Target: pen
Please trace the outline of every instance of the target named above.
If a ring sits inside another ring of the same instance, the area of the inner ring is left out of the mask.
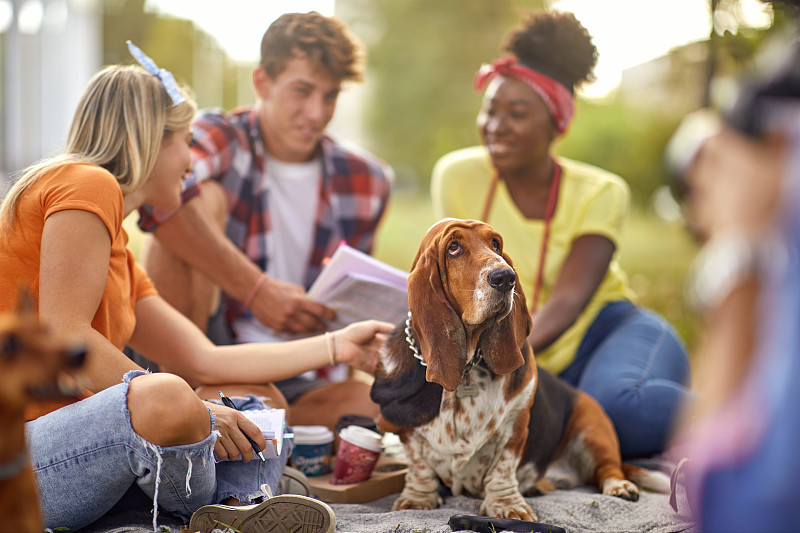
[[[262,462],[265,461],[265,457],[263,453],[258,446],[253,440],[250,436],[243,432],[243,433]],[[222,391],[219,391],[219,394],[222,400],[223,404],[230,408],[238,411],[235,405],[229,398],[224,395]]]

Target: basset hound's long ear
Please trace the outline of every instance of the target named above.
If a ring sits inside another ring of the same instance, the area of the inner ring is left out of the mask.
[[[514,289],[514,294],[512,310],[505,318],[483,333],[480,343],[480,348],[489,369],[496,374],[506,374],[514,371],[525,362],[522,353],[522,348],[530,332],[532,321],[527,305],[525,296],[518,277]],[[513,264],[509,256],[503,252],[502,258],[513,268]]]
[[[442,236],[446,234],[448,223],[443,221],[429,229],[418,252],[408,278],[409,308],[412,314],[412,326],[418,338],[422,357],[427,365],[426,374],[426,381],[437,383],[449,391],[455,390],[459,384],[466,365],[466,333],[457,313],[446,298],[444,285],[447,281],[440,276],[445,267],[439,263],[443,261]]]

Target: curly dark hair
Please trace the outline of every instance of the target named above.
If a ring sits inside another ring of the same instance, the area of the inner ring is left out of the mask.
[[[538,71],[556,80],[572,91],[584,83],[594,81],[593,71],[597,61],[598,55],[591,36],[571,12],[541,12],[530,15],[522,25],[511,32],[503,46],[503,50],[513,54],[522,64]]]
[[[317,12],[284,14],[274,21],[266,31],[261,42],[261,64],[273,80],[284,70],[288,61],[296,57],[303,57],[330,73],[336,79],[342,81],[361,81],[363,77],[365,54],[363,45],[347,28],[344,23],[335,17],[326,17]]]

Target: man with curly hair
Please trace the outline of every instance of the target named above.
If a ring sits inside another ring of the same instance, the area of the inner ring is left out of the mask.
[[[260,62],[253,72],[253,85],[257,98],[255,105],[222,112],[217,110],[200,113],[193,125],[193,172],[184,188],[182,208],[167,214],[146,207],[141,210],[140,227],[156,236],[146,242],[142,262],[162,295],[219,343],[267,341],[284,334],[303,335],[323,331],[334,312],[307,297],[306,291],[341,241],[370,254],[377,226],[388,201],[392,177],[391,169],[368,153],[331,137],[324,131],[333,116],[342,84],[363,79],[364,48],[339,19],[312,12],[285,14],[272,23],[262,38]],[[333,426],[343,414],[375,416],[379,410],[369,399],[369,385],[358,381],[327,383],[318,376],[303,375],[277,384],[290,404],[289,420],[294,424],[321,424]]]

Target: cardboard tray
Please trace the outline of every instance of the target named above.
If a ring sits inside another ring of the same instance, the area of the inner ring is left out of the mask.
[[[369,479],[359,483],[343,485],[335,485],[331,484],[332,474],[308,477],[313,492],[316,497],[328,503],[362,503],[378,499],[388,495],[401,492],[405,482],[405,475],[408,470],[406,462],[381,455]]]

